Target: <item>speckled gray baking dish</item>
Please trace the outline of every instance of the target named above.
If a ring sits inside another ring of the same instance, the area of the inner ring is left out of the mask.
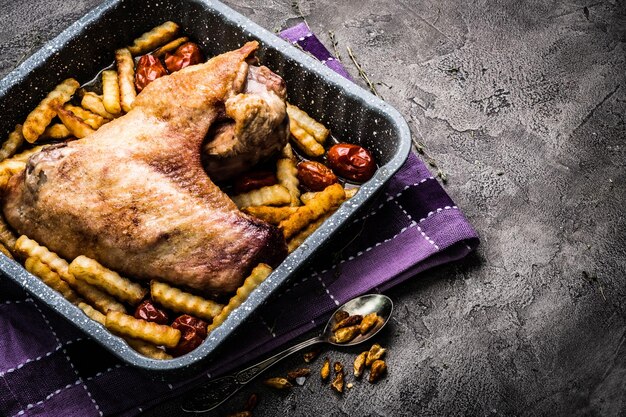
[[[347,202],[273,272],[270,277],[255,290],[244,304],[230,315],[223,325],[210,334],[204,343],[190,354],[167,361],[157,361],[141,356],[97,323],[87,318],[80,310],[26,271],[22,266],[2,255],[0,259],[0,270],[6,275],[66,318],[127,363],[146,370],[162,371],[189,370],[202,363],[262,304],[335,233],[342,224],[372,197],[403,163],[408,156],[411,141],[408,127],[397,111],[379,99],[333,72],[311,57],[217,1],[202,0],[110,0],[96,8],[48,43],[0,82],[0,132],[9,132],[62,79],[73,77],[84,83],[92,79],[98,71],[112,62],[114,49],[128,44],[140,34],[167,20],[179,22],[183,32],[199,43],[208,56],[237,48],[247,40],[256,39],[262,44],[258,55],[262,62],[283,77],[287,83],[290,101],[302,108],[331,128],[335,136],[345,141],[360,144],[372,151],[380,167],[373,178],[361,187],[357,195]]]

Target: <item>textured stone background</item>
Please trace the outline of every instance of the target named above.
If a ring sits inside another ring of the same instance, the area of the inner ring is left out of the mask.
[[[361,381],[339,399],[314,376],[303,387],[281,395],[254,384],[213,415],[223,415],[240,408],[251,391],[260,393],[262,399],[255,416],[348,415],[352,416],[533,415],[626,416],[626,226],[624,204],[626,200],[626,4],[623,0],[573,3],[557,1],[414,1],[402,0],[358,1],[300,0],[300,10],[314,30],[329,44],[327,31],[334,30],[343,58],[350,45],[372,79],[380,83],[381,95],[404,114],[418,140],[448,176],[447,190],[480,232],[483,246],[465,262],[428,272],[390,292],[398,307],[391,326],[380,341],[389,347],[389,377],[375,387]],[[96,0],[0,0],[0,77],[4,74],[100,1]],[[271,31],[300,21],[291,1],[231,0],[227,3]],[[155,416],[177,415],[175,402],[148,413]],[[330,350],[327,355],[348,364],[356,353]],[[278,375],[300,362],[295,357],[269,372]],[[355,68],[344,60],[348,69],[356,76]]]

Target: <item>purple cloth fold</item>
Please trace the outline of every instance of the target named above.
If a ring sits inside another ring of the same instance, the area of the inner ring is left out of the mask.
[[[204,371],[186,381],[175,384],[154,381],[147,375],[123,364],[47,307],[36,301],[5,277],[0,277],[0,415],[9,417],[21,415],[34,416],[71,416],[136,415],[147,407],[179,394],[188,388],[254,360],[312,329],[319,328],[337,306],[360,294],[385,290],[432,267],[463,258],[478,245],[477,234],[458,208],[420,160],[412,153],[402,168],[388,183],[377,200],[346,225],[334,242],[317,255],[311,267],[297,275],[246,324]],[[303,22],[280,33],[283,38],[302,47],[329,67],[345,77],[350,77],[339,60],[335,59]],[[292,314],[296,305],[300,314]]]

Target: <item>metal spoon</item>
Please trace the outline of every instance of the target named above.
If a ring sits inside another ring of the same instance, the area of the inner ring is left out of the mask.
[[[229,375],[212,380],[188,393],[181,402],[183,411],[191,413],[200,413],[207,412],[216,408],[240,390],[248,383],[274,364],[286,357],[298,351],[316,344],[325,343],[343,347],[356,345],[365,342],[377,334],[387,323],[392,313],[393,303],[389,297],[379,294],[369,294],[352,299],[340,307],[331,317],[321,335],[302,342],[279,353],[254,365]],[[350,315],[359,315],[363,316],[375,312],[382,319],[366,334],[357,336],[349,342],[343,343],[334,343],[332,327],[337,323],[338,312],[343,310]]]

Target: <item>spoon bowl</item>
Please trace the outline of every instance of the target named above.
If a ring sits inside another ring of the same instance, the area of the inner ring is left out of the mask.
[[[393,301],[388,297],[381,294],[366,294],[353,299],[347,302],[336,310],[327,323],[321,336],[325,342],[329,343],[335,346],[353,346],[364,342],[375,336],[387,323],[393,311]],[[335,342],[333,329],[339,321],[342,311],[352,316],[359,315],[363,317],[371,313],[376,313],[380,319],[375,324],[367,333],[358,335],[350,341],[343,343]]]

